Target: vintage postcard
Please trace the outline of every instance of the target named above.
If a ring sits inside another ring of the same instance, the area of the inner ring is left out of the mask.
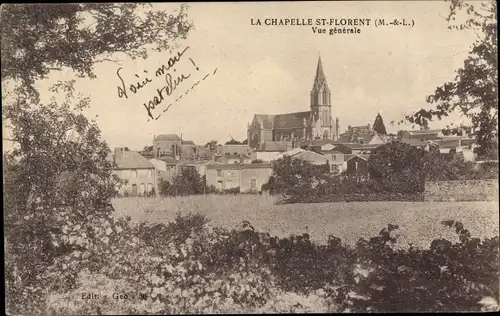
[[[498,80],[497,1],[445,1],[328,1],[256,2],[7,4],[1,6],[2,132],[3,137],[5,305],[8,315],[61,315],[273,313],[428,312],[499,311]]]

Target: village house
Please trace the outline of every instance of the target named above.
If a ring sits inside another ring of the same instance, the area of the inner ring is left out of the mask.
[[[179,150],[182,144],[182,138],[175,134],[160,134],[162,135],[155,136],[153,140],[153,152],[155,158],[160,158],[167,155],[171,156],[175,158],[175,157],[179,156]]]
[[[113,161],[115,165],[114,172],[120,179],[128,181],[127,183],[119,187],[119,195],[142,196],[156,192],[157,187],[155,166],[152,163],[135,151],[126,150],[125,148],[116,148],[113,154],[107,157],[108,160]]]
[[[239,188],[240,192],[248,192],[250,191],[257,192],[262,190],[262,186],[268,182],[270,177],[272,174],[272,168],[271,164],[206,164],[206,184],[209,186],[213,186],[219,190],[225,190]]]
[[[382,145],[380,144],[370,144],[348,143],[344,143],[342,144],[336,144],[334,148],[332,149],[335,151],[341,152],[345,154],[369,154],[375,149]]]
[[[444,136],[439,138],[436,142],[439,147],[439,150],[442,155],[456,155],[460,157],[465,161],[470,161],[472,162],[476,160],[474,150],[476,146],[474,139],[468,137],[460,136]]]
[[[216,152],[217,156],[226,155],[246,155],[252,158],[254,158],[254,151],[252,148],[245,144],[227,144],[225,145],[218,145]]]
[[[255,150],[256,158],[257,160],[261,160],[267,162],[271,161],[273,157],[281,153],[283,153],[294,148],[292,141],[265,141],[259,148]]]
[[[242,164],[240,163],[247,164],[252,163],[253,159],[249,156],[245,154],[236,154],[238,155],[230,154],[227,154],[223,155],[215,155],[213,160],[217,163],[226,164],[238,164],[236,163]]]
[[[352,175],[367,174],[368,172],[368,167],[367,163],[369,156],[370,155],[360,155],[354,154],[356,155],[345,155],[346,165],[347,165],[346,172],[348,175]]]
[[[409,138],[410,139],[404,139],[398,140],[401,142],[412,146],[418,148],[420,148],[426,151],[430,151],[433,149],[438,149],[438,144],[436,141],[430,140],[413,139]]]
[[[328,160],[330,167],[330,172],[335,174],[339,174],[345,171],[347,167],[347,164],[344,158],[345,154],[339,151],[333,150],[326,150],[321,153],[328,159]]]
[[[370,124],[362,126],[348,126],[348,130],[340,135],[338,139],[334,143],[356,143],[365,144],[371,141],[373,136],[373,132],[371,128]]]
[[[397,138],[401,140],[408,139],[429,140],[436,140],[441,137],[443,136],[442,130],[436,129],[430,130],[432,129],[422,129],[420,130],[413,130],[407,131],[403,130],[398,132],[397,137]]]

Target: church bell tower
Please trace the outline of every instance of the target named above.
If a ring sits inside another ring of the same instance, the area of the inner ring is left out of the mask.
[[[311,114],[313,118],[312,126],[313,128],[313,139],[317,138],[322,139],[333,140],[334,135],[331,112],[331,94],[323,69],[321,57],[319,57],[317,67],[316,73],[312,89],[310,93],[310,104]]]

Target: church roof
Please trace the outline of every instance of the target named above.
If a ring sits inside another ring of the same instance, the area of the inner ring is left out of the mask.
[[[171,140],[181,140],[181,138],[176,134],[161,134],[157,136],[156,136],[154,140],[160,141]]]
[[[328,89],[327,83],[326,81],[326,77],[324,73],[322,64],[321,57],[319,57],[318,61],[316,74],[315,77],[313,86],[313,90],[318,89],[324,85],[326,86],[326,89]]]
[[[263,129],[273,129],[275,115],[257,114],[256,113],[255,118],[259,123]]]
[[[306,111],[304,112],[299,112],[283,114],[276,115],[274,121],[274,129],[302,128],[304,125],[304,119],[308,120],[310,117],[311,112],[310,111]]]

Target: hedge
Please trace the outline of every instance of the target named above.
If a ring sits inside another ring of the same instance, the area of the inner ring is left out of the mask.
[[[393,232],[399,227],[390,225],[370,240],[362,239],[353,247],[342,244],[341,240],[332,236],[325,245],[312,243],[308,234],[279,238],[258,232],[247,222],[232,230],[210,227],[202,215],[187,215],[170,224],[134,225],[127,220],[116,221],[106,235],[108,247],[92,251],[81,249],[57,259],[46,271],[47,276],[37,286],[50,297],[44,308],[35,313],[56,315],[113,313],[160,314],[230,312],[268,312],[321,311],[338,312],[477,311],[498,308],[499,286],[499,238],[480,240],[471,236],[461,223],[450,221],[442,223],[455,229],[461,240],[454,244],[446,240],[434,240],[430,249],[397,249]],[[81,300],[79,293],[89,290],[89,286],[95,278],[104,280],[100,284],[112,292],[144,296],[143,300],[115,301]],[[30,314],[35,312],[20,308],[28,306],[43,306],[43,303],[31,304],[27,295],[18,305],[8,305],[8,312]],[[7,274],[7,292],[15,282],[13,274]],[[314,299],[321,306],[305,306]],[[22,264],[18,262],[6,262],[9,267]]]

